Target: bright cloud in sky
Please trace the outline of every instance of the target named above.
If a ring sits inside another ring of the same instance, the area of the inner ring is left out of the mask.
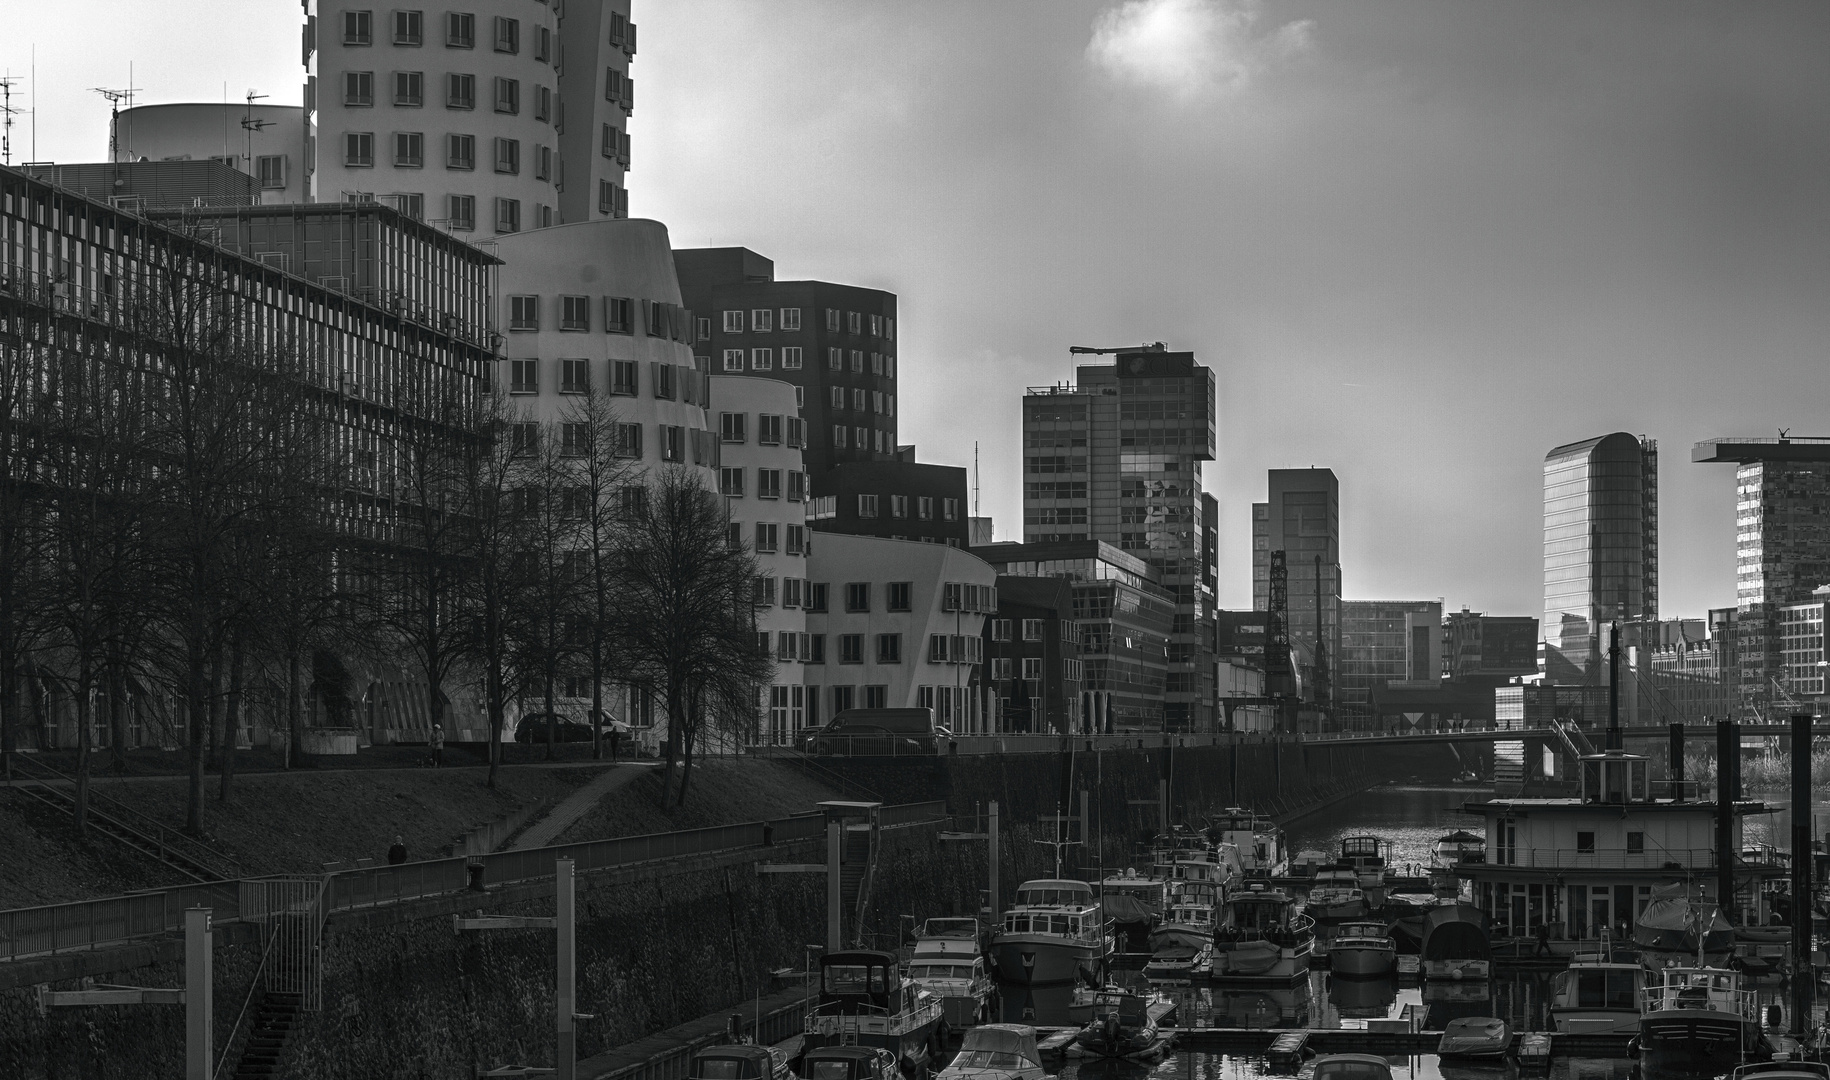
[[[1255,0],[1126,0],[1096,17],[1087,58],[1118,81],[1188,99],[1243,90],[1265,67],[1308,49],[1312,25],[1308,19],[1266,29],[1261,25],[1260,6]]]

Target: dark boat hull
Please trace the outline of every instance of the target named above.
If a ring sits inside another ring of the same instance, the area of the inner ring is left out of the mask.
[[[1659,1010],[1644,1016],[1640,1025],[1639,1044],[1642,1054],[1653,1063],[1679,1068],[1685,1071],[1725,1071],[1740,1062],[1744,1047],[1752,1047],[1755,1034],[1746,1020],[1730,1014],[1705,1010]]]

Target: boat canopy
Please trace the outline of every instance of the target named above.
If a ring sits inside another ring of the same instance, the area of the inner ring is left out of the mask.
[[[982,1024],[967,1030],[961,1043],[960,1056],[975,1052],[1013,1055],[1029,1065],[1040,1065],[1035,1028],[1026,1025],[1006,1024]]]
[[[774,1071],[774,1058],[769,1047],[753,1045],[722,1045],[706,1048],[693,1056],[689,1074],[695,1080],[770,1080]]]
[[[1421,954],[1424,960],[1474,959],[1491,959],[1491,950],[1487,916],[1472,905],[1456,904],[1429,909],[1424,915]]]
[[[950,937],[976,940],[979,935],[979,924],[977,919],[968,917],[937,917],[924,920],[919,937],[929,938]]]
[[[1655,890],[1648,905],[1637,918],[1633,931],[1634,941],[1642,947],[1682,952],[1694,952],[1697,947],[1697,934],[1701,929],[1704,951],[1718,952],[1730,949],[1735,945],[1735,931],[1715,904],[1704,899],[1695,887],[1674,883]]]
[[[1103,898],[1104,913],[1110,918],[1120,923],[1143,922],[1158,914],[1161,907],[1129,892],[1112,890],[1108,887]]]
[[[890,953],[870,950],[847,950],[827,954],[820,958],[822,1011],[847,1013],[860,1007],[886,1014],[895,1012],[902,986],[896,957]]]
[[[1018,906],[1062,906],[1081,907],[1090,906],[1093,902],[1091,886],[1085,881],[1051,879],[1039,879],[1022,883],[1019,887],[1015,902]]]

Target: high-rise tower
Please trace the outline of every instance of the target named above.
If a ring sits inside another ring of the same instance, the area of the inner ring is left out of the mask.
[[[1553,448],[1544,462],[1544,554],[1545,612],[1542,624],[1546,677],[1555,684],[1594,684],[1607,682],[1606,625],[1621,623],[1623,647],[1637,645],[1639,627],[1658,618],[1658,494],[1656,442],[1619,432]]]
[[[1253,610],[1271,609],[1271,552],[1284,551],[1287,570],[1287,635],[1313,658],[1306,679],[1313,679],[1313,700],[1324,706],[1333,705],[1332,674],[1340,670],[1342,582],[1340,559],[1339,482],[1331,469],[1322,468],[1269,470],[1266,502],[1253,505]]]

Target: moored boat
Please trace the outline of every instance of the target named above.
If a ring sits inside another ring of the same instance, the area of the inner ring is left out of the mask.
[[[1296,853],[1290,860],[1288,871],[1292,877],[1314,877],[1320,869],[1334,863],[1333,857],[1326,852],[1313,849],[1305,849]]]
[[[1227,809],[1210,822],[1209,835],[1219,844],[1231,844],[1237,849],[1243,876],[1247,879],[1266,879],[1287,873],[1289,866],[1288,844],[1284,832],[1269,818],[1248,809],[1232,807]]]
[[[913,1077],[929,1069],[930,1045],[942,1019],[940,1000],[901,977],[895,955],[875,950],[845,950],[821,956],[819,1000],[806,1017],[803,1042],[808,1050],[841,1043],[885,1049],[896,1055],[903,1074]]]
[[[1328,956],[1330,968],[1336,975],[1351,976],[1383,976],[1394,972],[1397,966],[1396,945],[1385,925],[1375,922],[1350,922],[1340,926],[1329,946]]]
[[[1612,961],[1604,956],[1580,956],[1553,980],[1550,996],[1550,1012],[1556,1031],[1569,1034],[1632,1033],[1639,1031],[1641,1015],[1645,1006],[1645,970],[1640,964]]]
[[[903,1080],[896,1054],[880,1047],[836,1045],[809,1050],[803,1055],[798,1074],[800,1080]]]
[[[1084,1052],[1103,1057],[1132,1058],[1147,1055],[1157,1050],[1160,1036],[1157,1023],[1150,1013],[1149,1000],[1139,994],[1105,991],[1095,996],[1091,1018],[1076,1037],[1075,1043]]]
[[[979,1026],[965,1033],[960,1049],[949,1064],[937,1074],[937,1080],[1042,1080],[1046,1074],[1041,1062],[1034,1028],[1026,1025],[998,1023]]]
[[[1299,911],[1295,900],[1285,892],[1256,884],[1225,899],[1216,920],[1212,977],[1216,979],[1293,980],[1302,978],[1309,968],[1314,942],[1313,922]]]
[[[1720,967],[1673,965],[1662,970],[1660,983],[1648,989],[1636,1043],[1651,1065],[1720,1072],[1730,1068],[1750,1054],[1764,1052],[1765,1038],[1761,1031],[1754,992],[1742,987],[1740,973]]]
[[[1492,1017],[1463,1017],[1450,1021],[1446,1026],[1437,1047],[1438,1057],[1445,1059],[1459,1058],[1490,1059],[1504,1058],[1511,1050],[1513,1034],[1510,1024],[1503,1019]]]
[[[1211,941],[1198,945],[1169,945],[1155,952],[1142,970],[1144,977],[1152,983],[1167,984],[1187,984],[1211,970],[1213,949]]]
[[[1349,868],[1356,874],[1362,889],[1383,886],[1387,874],[1390,845],[1377,836],[1362,835],[1343,838],[1341,842],[1339,863]]]
[[[1115,951],[1130,953],[1148,951],[1147,937],[1164,915],[1167,880],[1154,874],[1139,874],[1136,869],[1128,868],[1123,873],[1107,875],[1101,879],[1099,893],[1101,907],[1112,928]]]
[[[1149,947],[1153,955],[1172,945],[1199,947],[1212,941],[1214,929],[1214,895],[1205,889],[1180,892],[1174,896],[1163,920],[1148,936]]]
[[[1435,980],[1466,980],[1487,978],[1491,972],[1491,946],[1486,915],[1477,908],[1463,904],[1443,904],[1424,912],[1420,953],[1424,978]]]
[[[1022,883],[1010,910],[1004,915],[1002,928],[993,937],[992,946],[998,980],[1012,983],[1068,983],[1080,980],[1096,986],[1103,982],[1105,943],[1102,910],[1087,882],[1064,879],[1038,879]]]
[[[794,1073],[790,1070],[786,1053],[778,1049],[752,1044],[729,1044],[707,1047],[694,1054],[688,1066],[688,1080],[794,1080]]]
[[[917,935],[908,968],[908,979],[941,1002],[944,1019],[950,1028],[961,1029],[980,1022],[990,1016],[990,1004],[994,989],[983,952],[980,923],[974,918],[933,918],[925,921]]]
[[[1330,923],[1364,918],[1368,911],[1366,895],[1359,882],[1357,873],[1350,867],[1337,863],[1318,870],[1305,897],[1305,913],[1318,923]]]

